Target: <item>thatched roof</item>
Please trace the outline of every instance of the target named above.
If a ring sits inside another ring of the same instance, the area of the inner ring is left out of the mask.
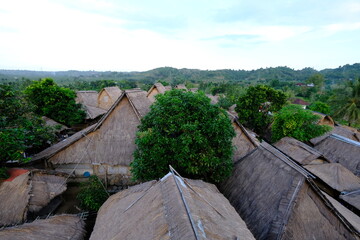
[[[48,205],[52,199],[66,191],[67,187],[66,180],[67,175],[60,173],[56,173],[52,172],[52,174],[44,170],[32,170],[31,173],[31,190],[30,194],[29,207],[28,207],[30,212],[36,212],[40,210],[44,207]]]
[[[229,112],[227,112],[230,119],[231,119],[236,135],[233,139],[232,143],[235,148],[233,156],[233,160],[234,162],[246,155],[260,145],[259,141],[247,131],[234,115],[233,115]]]
[[[206,94],[207,97],[210,98],[211,102],[209,103],[213,104],[213,105],[218,103],[219,101],[219,97],[220,96],[216,95],[215,96],[210,94]]]
[[[285,155],[264,141],[257,149],[235,163],[235,167],[232,176],[223,183],[219,185],[220,189],[233,205],[254,235],[256,239],[344,239],[357,239],[359,232],[350,224],[346,221],[345,216],[341,215],[332,205],[325,201],[312,179],[312,175],[307,171],[298,165]]]
[[[324,163],[326,164],[312,165],[308,165],[304,167],[331,187],[336,190],[340,192],[344,191],[348,192],[360,189],[360,178],[356,176],[350,171],[344,167],[340,164],[336,163]]]
[[[360,134],[349,129],[343,126],[335,126],[332,130],[328,132],[321,136],[311,139],[310,142],[314,145],[316,145],[323,140],[332,134],[336,134],[354,141],[360,141]]]
[[[119,98],[122,93],[121,89],[120,88],[116,86],[111,86],[113,87],[106,87],[99,92],[99,97],[100,95],[104,90],[114,102],[115,100],[116,102],[117,98]]]
[[[307,164],[311,164],[311,162],[323,156],[322,155],[319,151],[318,151],[302,142],[290,137],[284,137],[274,144],[274,146],[284,153],[292,158],[300,164],[303,165]]]
[[[45,116],[40,117],[44,120],[46,126],[54,127],[58,127],[57,132],[60,132],[64,130],[69,129],[69,128],[64,125],[57,122]]]
[[[317,144],[313,147],[323,154],[324,157],[333,163],[339,163],[354,173],[355,175],[360,176],[360,142],[354,141],[336,134],[331,134],[321,141],[316,143]]]
[[[151,103],[147,97],[145,91],[137,90],[126,90],[116,101],[105,115],[101,118],[99,122],[48,148],[34,156],[31,160],[50,159],[51,163],[58,164],[75,163],[79,162],[86,163],[104,163],[112,165],[129,165],[132,160],[132,156],[135,146],[134,142],[138,124],[140,123],[141,118],[149,112]]]
[[[101,90],[99,93],[97,100],[97,107],[107,110],[111,108],[112,106],[122,94],[123,92],[116,86],[112,87],[107,87]]]
[[[198,88],[190,88],[189,91],[193,92],[197,92],[198,90]]]
[[[30,223],[26,223],[22,225],[7,228],[0,230],[0,239],[5,240],[23,240],[27,239],[46,240],[62,240],[66,239],[77,240],[81,240],[84,238],[85,232],[84,228],[85,224],[78,216],[74,215],[60,215],[56,216],[52,216],[47,219],[40,219]]]
[[[11,181],[5,181],[0,184],[0,226],[17,224],[22,222],[26,219],[28,204],[30,198],[31,184],[30,180],[29,173],[30,172],[26,171],[20,175],[16,177]]]
[[[175,86],[174,89],[180,89],[188,91],[186,90],[188,90],[185,85],[186,84],[179,84]]]
[[[62,173],[48,172],[44,170],[31,170],[31,171],[23,169],[10,169],[10,178],[0,183],[0,226],[5,225],[11,225],[20,223],[26,220],[27,212],[36,212],[48,205],[53,198],[63,193],[66,189],[66,176]]]
[[[96,91],[77,91],[76,94],[77,96],[75,100],[77,104],[78,103],[79,103],[86,106],[91,106],[95,107],[97,106],[97,102],[98,94]]]
[[[160,83],[155,83],[149,90],[147,93],[147,97],[149,98],[151,102],[154,102],[155,100],[155,96],[158,94],[163,94],[167,91],[171,90],[171,86],[167,86],[165,87]]]
[[[313,114],[321,117],[320,118],[318,121],[318,124],[321,125],[327,125],[333,127],[335,126],[335,122],[332,118],[331,116],[318,112],[314,111],[312,111]]]
[[[122,191],[110,197],[99,210],[94,229],[90,238],[91,240],[104,239],[145,239],[149,240],[154,239],[224,239],[255,239],[247,228],[246,225],[226,199],[217,189],[214,185],[206,183],[200,180],[192,180],[180,178],[171,172],[159,181],[152,181],[141,184]]]
[[[354,207],[359,211],[360,211],[360,191],[358,188],[358,190],[351,192],[344,193],[340,195],[340,199],[341,199]]]
[[[94,119],[101,115],[105,114],[106,112],[107,111],[98,107],[98,93],[95,91],[78,91],[77,94],[76,102],[82,104],[84,111],[85,109],[86,115],[86,119]]]

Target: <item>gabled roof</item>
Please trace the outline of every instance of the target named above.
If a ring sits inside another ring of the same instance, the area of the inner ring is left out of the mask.
[[[110,239],[145,239],[149,240],[156,239],[182,239],[186,240],[199,239],[255,239],[247,228],[246,225],[226,199],[217,189],[214,185],[197,180],[184,179],[173,173],[169,173],[159,181],[153,181],[134,186],[113,195],[103,204],[98,213],[94,229],[90,239],[101,239],[105,240]]]
[[[347,216],[342,215],[332,204],[327,201],[313,180],[314,176],[309,172],[297,164],[284,154],[275,148],[263,141],[259,147],[235,163],[233,174],[229,179],[219,185],[220,189],[229,200],[257,239],[323,239],[336,238],[356,239],[360,236],[354,225],[348,223]]]
[[[154,88],[156,88],[160,94],[166,93],[164,92],[168,90],[163,86],[163,84],[159,82],[157,83],[156,83],[151,87],[147,93],[147,96],[152,92]]]
[[[219,101],[219,97],[220,96],[216,95],[215,96],[210,94],[206,94],[207,97],[210,98],[211,102],[209,103],[213,104],[217,104]]]
[[[32,157],[32,161],[43,159],[48,159],[53,156],[57,153],[62,150],[79,140],[87,136],[89,133],[94,132],[101,127],[101,126],[106,120],[123,98],[126,97],[129,101],[136,115],[139,120],[143,117],[150,111],[150,107],[151,103],[147,97],[145,91],[137,90],[125,90],[122,94],[116,101],[112,106],[101,119],[100,119],[98,123],[92,125],[78,132],[66,139],[56,144],[55,144]]]
[[[178,89],[186,90],[187,91],[188,90],[185,85],[186,84],[179,84],[177,85],[173,88]]]
[[[59,129],[58,128],[57,132],[60,132],[64,130],[69,129],[69,128],[64,125],[57,122],[52,119],[49,118],[45,116],[40,117],[44,120],[46,126],[54,127],[58,127]]]
[[[292,158],[300,164],[302,165],[309,164],[314,160],[318,159],[318,158],[322,157],[322,154],[318,151],[302,142],[290,137],[284,137],[274,144],[274,146]]]
[[[313,147],[323,154],[324,157],[329,160],[329,162],[335,163],[339,163],[354,173],[355,175],[360,176],[360,142],[352,140],[342,136],[335,134],[331,134],[326,137],[320,141],[316,143],[317,144]]]
[[[38,240],[58,240],[62,239],[81,240],[84,238],[85,232],[85,222],[75,215],[56,215],[58,216],[53,216],[46,219],[38,219],[33,222],[13,227],[10,227],[0,230],[0,239],[5,240],[35,239]]]
[[[116,86],[111,86],[113,87],[106,87],[102,89],[99,93],[99,97],[101,95],[104,90],[110,97],[114,102],[122,93],[122,92],[120,88]]]
[[[78,103],[82,104],[86,106],[91,106],[96,107],[97,105],[97,101],[98,93],[95,91],[77,91],[76,94],[77,96],[75,100],[77,104]]]
[[[323,181],[331,187],[336,190],[340,192],[350,192],[356,190],[360,190],[360,178],[355,176],[352,172],[347,169],[340,164],[336,163],[324,163],[326,164],[310,165],[305,166],[305,168]]]
[[[357,132],[352,131],[347,128],[343,126],[335,126],[332,130],[328,132],[321,136],[311,139],[310,142],[314,145],[316,145],[330,135],[333,134],[339,135],[343,137],[347,138],[351,140],[360,142],[360,134]]]

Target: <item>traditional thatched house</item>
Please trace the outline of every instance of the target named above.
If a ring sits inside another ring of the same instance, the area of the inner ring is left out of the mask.
[[[315,145],[314,148],[318,150],[325,158],[329,160],[329,162],[335,163],[339,163],[354,173],[355,175],[360,176],[360,142],[354,141],[342,136],[335,134],[331,134],[326,137],[320,141],[313,141],[318,139],[312,139],[311,142]]]
[[[155,100],[155,96],[158,94],[164,94],[165,92],[166,91],[171,90],[171,86],[167,86],[165,87],[160,83],[155,83],[149,90],[147,93],[147,97],[149,98],[151,102],[154,102]],[[166,88],[167,87],[169,88]]]
[[[228,112],[229,118],[231,119],[236,135],[233,139],[232,141],[233,147],[234,145],[233,160],[234,162],[241,158],[259,146],[259,141],[246,130],[239,122],[235,116]]]
[[[179,89],[183,90],[188,91],[188,90],[185,85],[186,84],[179,84],[175,86],[174,89]]]
[[[325,162],[327,162],[327,160],[323,157],[321,153],[315,149],[302,142],[290,137],[284,137],[274,144],[274,146],[284,153],[289,156],[297,162],[302,165],[313,164],[317,164]]]
[[[12,169],[9,171],[11,177],[0,184],[0,226],[17,224],[25,221],[30,213],[34,215],[45,207],[49,205],[51,201],[61,194],[66,190],[66,176],[61,173],[50,173],[43,170]]]
[[[122,91],[116,86],[112,87],[107,87],[101,90],[98,95],[97,104],[98,107],[107,110],[109,110],[111,107],[121,95],[122,93]]]
[[[170,239],[182,239],[186,240],[199,239],[255,239],[244,222],[229,203],[227,199],[220,193],[214,185],[198,180],[183,179],[173,173],[169,173],[159,181],[153,181],[134,186],[128,189],[122,191],[110,197],[99,210],[94,229],[90,238],[92,240],[123,239],[145,239],[149,240]]]
[[[292,100],[291,103],[294,104],[299,105],[304,109],[306,109],[307,106],[311,104],[299,98],[296,98]]]
[[[110,184],[123,183],[129,183],[130,177],[129,165],[133,159],[133,153],[136,147],[135,140],[137,128],[140,123],[141,118],[146,115],[151,104],[150,100],[146,96],[146,92],[139,90],[125,90],[104,117],[97,123],[48,148],[34,156],[31,160],[46,160],[47,166],[63,172],[73,173],[77,176],[83,176],[84,173],[97,175],[107,180]]]
[[[56,133],[60,133],[69,129],[69,128],[64,125],[57,122],[52,119],[49,118],[45,116],[43,116],[41,117],[43,121],[44,121],[46,126],[53,127],[55,127]]]
[[[331,116],[318,112],[312,111],[314,115],[320,116],[320,118],[317,124],[322,125],[327,125],[333,127],[335,126],[335,122],[334,121],[331,117]]]
[[[83,240],[85,233],[84,225],[85,227],[84,221],[75,215],[59,215],[57,216],[53,216],[46,219],[39,219],[32,222],[17,226],[5,228],[0,230],[0,239],[5,240],[23,240],[27,239],[46,240],[61,240],[65,239],[78,240]]]
[[[218,103],[219,101],[219,96],[217,95],[206,94],[207,97],[210,98],[211,102],[210,103],[214,105]]]
[[[335,207],[324,195],[312,180],[312,175],[278,150],[265,142],[263,142],[259,147],[235,163],[234,171],[231,177],[226,181],[219,185],[220,189],[233,205],[254,235],[256,239],[358,239],[360,234],[355,221],[360,221],[359,217],[350,211],[345,214],[340,213]]]
[[[190,88],[189,91],[193,92],[197,92],[198,90],[198,88]]]
[[[86,115],[86,119],[89,120],[95,119],[100,116],[106,113],[106,110],[97,107],[98,105],[98,93],[95,91],[78,91],[76,92],[77,96],[75,100],[76,102],[77,103],[82,104],[84,111],[85,109]]]

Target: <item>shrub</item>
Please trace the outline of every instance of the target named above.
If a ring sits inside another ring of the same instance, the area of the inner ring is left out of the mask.
[[[77,195],[77,199],[80,200],[80,205],[83,209],[87,210],[91,210],[98,211],[99,209],[109,196],[107,192],[104,188],[102,184],[100,179],[97,176],[93,175],[94,176],[90,176],[89,180],[87,182],[81,183],[80,190],[79,194]]]

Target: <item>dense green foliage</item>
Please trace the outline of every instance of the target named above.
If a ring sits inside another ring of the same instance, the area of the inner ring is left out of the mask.
[[[329,101],[334,108],[334,117],[347,121],[350,126],[360,126],[360,78],[354,81],[349,81],[345,83],[345,84],[334,90],[334,94],[332,96]]]
[[[313,111],[319,112],[325,114],[330,114],[330,112],[331,110],[329,105],[325,103],[318,101],[316,101],[314,102],[308,106],[309,109]]]
[[[75,92],[67,88],[59,87],[51,78],[47,78],[39,81],[35,81],[29,86],[25,89],[25,93],[30,102],[32,102],[36,107],[35,112],[40,115],[46,116],[56,121],[64,124],[70,126],[83,121],[85,117],[85,112],[81,109],[81,105],[75,103],[75,99],[76,95]]]
[[[5,167],[0,167],[0,180],[9,178],[9,176],[8,169]]]
[[[139,180],[149,180],[159,178],[165,175],[169,170],[169,165],[171,165],[181,174],[187,177],[198,178],[213,182],[218,182],[222,180],[230,174],[232,169],[232,139],[235,135],[234,130],[226,113],[218,107],[210,104],[210,99],[206,97],[202,92],[198,93],[186,92],[178,90],[173,90],[156,96],[156,102],[151,106],[151,110],[143,119],[138,132],[136,140],[137,148],[134,154],[134,160],[131,164],[133,176]]]
[[[9,160],[27,160],[24,156],[24,152],[31,153],[37,152],[46,146],[51,142],[55,140],[55,135],[52,128],[43,126],[45,125],[41,118],[32,113],[33,107],[27,103],[20,93],[15,91],[12,87],[5,85],[0,85],[0,162],[5,162]]]
[[[271,123],[273,118],[271,114],[281,109],[285,105],[287,97],[282,91],[274,89],[268,86],[264,85],[258,85],[256,86],[251,86],[247,89],[246,94],[240,96],[237,102],[236,111],[239,117],[239,121],[246,126],[254,130],[258,134],[262,135]]]
[[[292,137],[301,141],[307,141],[315,137],[322,135],[331,129],[331,127],[322,125],[318,125],[317,122],[320,118],[320,116],[314,114],[310,111],[304,109],[298,105],[289,105],[284,107],[276,114],[275,113],[274,122],[272,126],[272,139],[274,142],[279,140],[285,136]]]
[[[94,176],[90,176],[89,180],[87,182],[81,183],[80,190],[79,194],[77,195],[77,199],[80,200],[80,207],[86,210],[98,211],[102,205],[107,199],[109,195],[105,190],[101,182],[99,181],[101,181],[97,176],[93,175]]]

